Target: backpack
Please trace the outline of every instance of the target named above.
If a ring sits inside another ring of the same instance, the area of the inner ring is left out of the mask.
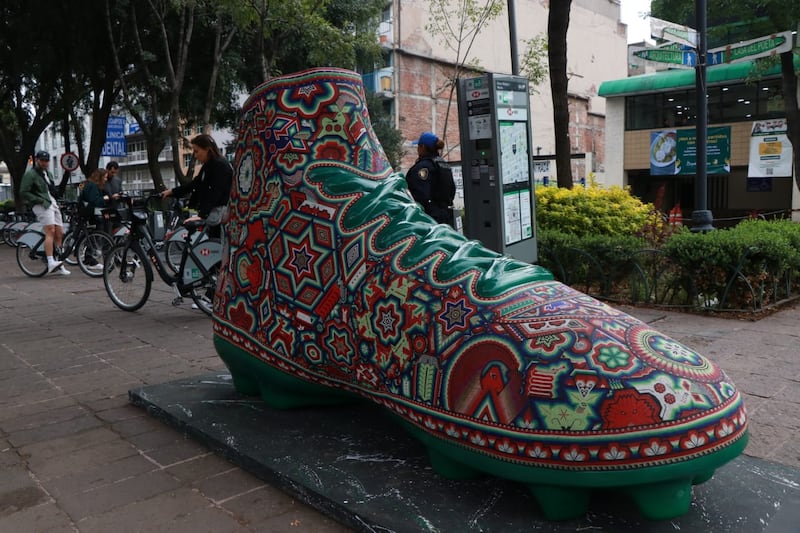
[[[451,167],[443,158],[437,156],[433,160],[436,171],[434,179],[431,182],[431,199],[434,204],[445,207],[452,205],[456,192],[456,188]]]

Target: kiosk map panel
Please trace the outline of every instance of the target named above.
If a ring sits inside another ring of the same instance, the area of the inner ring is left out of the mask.
[[[533,237],[530,169],[528,131],[528,87],[526,83],[514,80],[495,80],[495,94],[498,122],[500,163],[503,192],[503,215],[505,231],[505,245],[512,244]]]

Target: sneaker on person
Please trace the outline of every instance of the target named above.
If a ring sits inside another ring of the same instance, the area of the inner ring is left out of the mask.
[[[67,276],[71,274],[71,272],[66,269],[62,264],[58,269],[58,273],[62,275],[63,276]]]
[[[87,266],[88,269],[95,270],[103,270],[104,268],[104,264],[102,263],[95,263],[97,264]]]
[[[63,262],[54,260],[50,262],[48,262],[48,273],[51,273],[60,268],[63,268]]]

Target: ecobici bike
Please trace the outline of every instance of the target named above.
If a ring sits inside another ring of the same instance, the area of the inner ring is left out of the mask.
[[[209,226],[218,225],[220,220],[190,221],[183,223],[187,230],[177,273],[173,273],[162,256],[148,226],[148,211],[144,204],[130,208],[130,229],[125,241],[111,249],[104,259],[103,279],[106,290],[113,303],[122,310],[137,311],[148,301],[154,278],[153,267],[163,282],[171,286],[176,294],[171,304],[180,306],[184,297],[189,296],[201,311],[210,316],[213,311],[213,300],[221,259],[221,239],[215,238],[194,239],[197,231],[207,231]]]
[[[102,258],[115,244],[110,235],[98,228],[89,217],[80,213],[77,204],[68,204],[63,210],[66,220],[69,220],[69,229],[64,235],[61,248],[54,249],[54,258],[72,265],[77,264],[82,272],[91,277],[102,277]],[[44,246],[45,235],[41,223],[31,223],[17,238],[16,260],[21,270],[27,275],[33,277],[42,277],[48,272],[48,266]]]

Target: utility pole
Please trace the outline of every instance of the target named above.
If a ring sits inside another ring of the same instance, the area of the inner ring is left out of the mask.
[[[697,167],[695,179],[695,208],[692,214],[692,224],[691,231],[696,232],[705,232],[714,230],[712,212],[708,210],[707,161],[707,78],[706,74],[707,60],[707,33],[706,0],[695,0],[697,41],[696,82],[696,159]]]
[[[510,41],[511,60],[512,72],[513,75],[519,75],[519,67],[518,48],[516,27],[515,6],[514,0],[507,0],[508,18]]]

